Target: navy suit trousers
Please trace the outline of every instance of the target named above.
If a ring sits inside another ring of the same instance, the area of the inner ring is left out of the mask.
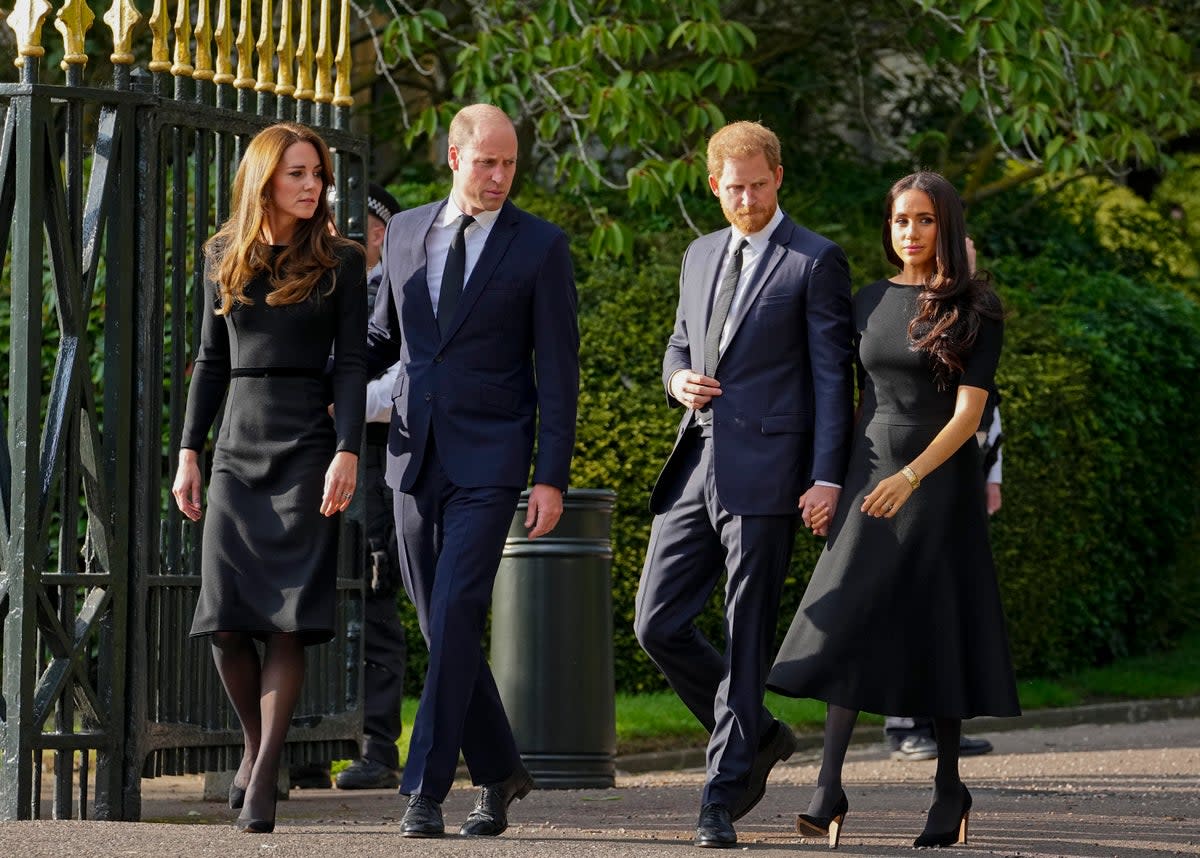
[[[414,606],[430,655],[425,682],[411,734],[409,754],[399,791],[405,795],[420,794],[442,802],[452,785],[460,749],[475,784],[492,784],[506,779],[517,767],[520,757],[496,685],[481,647],[497,567],[521,491],[515,487],[463,488],[450,483],[431,438],[419,476],[410,492],[395,492],[395,510],[403,583]]]
[[[742,793],[760,741],[774,720],[763,704],[765,680],[774,656],[776,627],[781,588],[788,569],[797,515],[740,516],[727,513],[717,496],[713,467],[713,440],[693,426],[682,442],[687,445],[662,492],[667,510],[654,518],[636,606],[635,630],[640,643],[690,710],[711,734],[707,752],[707,776],[702,803],[717,802],[731,806]],[[724,572],[727,577],[725,596],[725,649],[720,653],[694,624]]]

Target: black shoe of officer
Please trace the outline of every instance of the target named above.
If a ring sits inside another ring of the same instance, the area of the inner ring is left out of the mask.
[[[290,787],[301,789],[329,789],[332,785],[329,763],[301,763],[289,766],[289,783]]]
[[[356,761],[337,775],[335,782],[337,788],[344,790],[377,789],[396,789],[400,783],[400,773],[376,761],[364,758]]]

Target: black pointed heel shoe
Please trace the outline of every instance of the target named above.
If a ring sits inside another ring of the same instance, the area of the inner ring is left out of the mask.
[[[269,834],[273,832],[275,828],[275,819],[263,820],[255,819],[239,820],[238,825],[242,833],[261,834]]]
[[[245,789],[231,782],[228,797],[228,804],[231,810],[239,810],[243,807],[246,793]]]
[[[958,823],[947,831],[930,831],[927,820],[926,828],[913,844],[915,848],[934,847],[944,847],[961,843],[967,844],[969,816],[972,805],[972,797],[965,785],[960,784],[961,790],[961,809]]]
[[[804,837],[829,837],[829,849],[836,849],[839,844],[841,832],[848,809],[848,798],[843,790],[833,808],[830,816],[817,816],[804,813],[798,814],[795,826],[796,832]]]
[[[244,818],[240,815],[235,824],[242,833],[259,834],[269,834],[273,832],[275,828],[275,820],[277,809],[278,798],[276,795],[272,803],[272,815],[269,819],[265,818]]]

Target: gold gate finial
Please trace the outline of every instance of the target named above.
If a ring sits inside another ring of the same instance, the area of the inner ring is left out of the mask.
[[[192,73],[193,79],[211,81],[214,77],[211,49],[212,32],[209,7],[209,0],[198,0],[195,29],[196,55],[195,69]]]
[[[312,13],[311,0],[302,0],[300,27],[297,46],[298,52],[297,89],[294,97],[299,100],[311,101],[314,96],[313,64],[314,60],[314,54],[312,41],[311,24]]]
[[[332,102],[332,72],[333,54],[330,46],[331,38],[331,17],[330,0],[321,0],[319,18],[319,29],[318,44],[316,53],[317,71],[315,94],[315,102],[326,104]]]
[[[349,11],[349,0],[341,0],[340,28],[338,53],[336,58],[337,74],[333,104],[338,107],[352,107],[354,103],[352,92],[350,75],[352,62],[349,33],[350,16]]]
[[[169,26],[168,21],[167,0],[154,0],[154,5],[149,24],[152,34],[152,59],[148,66],[150,72],[168,72],[172,69],[169,56],[168,35]]]
[[[95,15],[84,0],[68,0],[57,13],[54,25],[63,37],[64,43],[64,57],[59,66],[65,71],[72,65],[86,65],[88,59],[85,44],[86,34],[94,22]]]
[[[175,41],[175,60],[170,70],[173,75],[181,77],[190,76],[194,70],[191,63],[190,44],[192,34],[188,11],[187,0],[177,0],[177,13],[174,25]]]
[[[279,38],[276,46],[277,66],[277,80],[275,92],[280,96],[291,96],[295,90],[294,66],[295,46],[292,40],[292,0],[283,0],[280,10],[280,17]]]
[[[17,0],[6,21],[17,35],[18,57],[14,59],[14,65],[22,66],[24,57],[42,57],[46,50],[41,46],[42,30],[46,16],[53,10],[46,0]]]
[[[261,10],[260,34],[256,44],[258,59],[258,73],[255,91],[272,94],[275,90],[274,75],[272,64],[272,36],[273,12],[271,0],[262,0]]]
[[[134,60],[131,45],[133,31],[143,18],[130,0],[115,0],[102,18],[112,32],[113,44],[113,53],[109,56],[113,65],[125,65],[132,64]]]
[[[213,78],[214,83],[227,85],[234,82],[231,57],[233,42],[232,27],[230,19],[230,0],[218,0],[216,29],[214,36],[217,51],[215,64],[216,72]]]
[[[234,86],[239,89],[252,89],[254,84],[252,60],[254,49],[252,17],[251,12],[252,0],[241,0],[241,11],[238,35],[236,41],[238,54],[237,75]]]

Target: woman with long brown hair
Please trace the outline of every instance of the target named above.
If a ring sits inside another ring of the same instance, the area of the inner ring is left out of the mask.
[[[853,298],[859,368],[860,408],[847,475],[824,549],[770,675],[768,687],[791,696],[820,699],[828,702],[823,758],[814,796],[795,826],[804,836],[827,836],[835,847],[849,804],[840,779],[844,757],[858,711],[934,718],[938,755],[933,797],[924,830],[913,846],[943,846],[965,841],[972,797],[959,778],[958,761],[962,719],[980,715],[1013,716],[1020,714],[988,535],[980,452],[973,439],[992,387],[1002,343],[1002,310],[986,276],[972,272],[967,260],[965,223],[961,203],[951,183],[936,173],[918,172],[897,181],[886,197],[882,235],[885,254],[900,273],[862,288]],[[828,521],[828,508],[812,522],[817,530]]]
[[[354,493],[365,396],[366,269],[362,247],[337,235],[325,191],[333,176],[327,145],[311,129],[284,122],[263,130],[249,143],[235,179],[232,216],[206,244],[205,295],[201,337],[190,386],[177,473],[172,492],[182,513],[192,521],[200,520],[202,479],[197,459],[223,399],[226,408],[213,455],[201,565],[201,590],[190,634],[211,636],[215,665],[242,727],[245,750],[228,795],[242,831],[264,833],[274,830],[276,785],[285,738],[304,678],[304,647],[333,638],[336,571],[336,514],[346,509]],[[334,418],[329,416],[326,367],[331,351]],[[261,659],[254,640],[263,643]]]

